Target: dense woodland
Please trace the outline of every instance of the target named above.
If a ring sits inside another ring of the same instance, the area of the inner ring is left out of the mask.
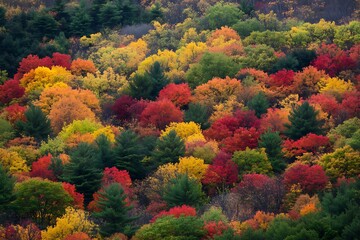
[[[360,22],[360,1],[316,0],[280,0],[276,1],[254,0],[221,1],[209,0],[12,0],[0,0],[0,240],[66,240],[115,239],[153,240],[214,239],[219,240],[256,239],[357,239],[360,235]]]

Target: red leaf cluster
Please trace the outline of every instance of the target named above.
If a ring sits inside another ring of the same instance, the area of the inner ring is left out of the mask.
[[[191,90],[188,84],[187,83],[177,84],[171,83],[164,87],[159,93],[159,100],[166,99],[167,99],[174,103],[177,107],[181,107],[188,104],[190,102],[191,98]]]
[[[23,75],[31,70],[41,66],[48,67],[55,66],[59,66],[63,67],[67,69],[70,69],[71,63],[71,57],[70,55],[58,53],[56,52],[57,53],[53,53],[52,58],[48,57],[40,58],[36,55],[31,55],[31,54],[24,58],[23,58],[19,64],[18,70],[14,77],[15,80],[20,80],[23,76]]]
[[[17,80],[8,80],[2,85],[0,85],[0,102],[4,104],[8,104],[9,103],[15,98],[20,98],[24,95],[25,91],[25,89],[21,86],[19,85],[19,81]]]
[[[128,172],[129,171],[123,170],[119,170],[115,167],[110,167],[112,168],[105,168],[104,173],[103,171],[102,185],[105,186],[106,186],[112,183],[120,183],[123,188],[126,194],[129,194],[130,188],[132,184],[132,181]]]
[[[25,121],[25,115],[26,107],[21,106],[17,103],[15,104],[13,104],[5,108],[4,110],[6,114],[6,118],[10,123],[14,123],[19,120]]]
[[[277,87],[286,86],[290,86],[293,84],[295,72],[291,70],[288,70],[284,69],[272,74],[271,74],[269,79],[268,84],[270,87]]]
[[[349,52],[344,51],[342,50],[334,44],[330,44],[328,45],[324,43],[319,47],[319,49],[317,52],[318,56],[317,57],[312,63],[312,65],[316,67],[317,69],[326,71],[329,75],[333,77],[335,76],[342,71],[352,69],[356,67],[356,63],[354,59],[349,56]]]
[[[229,229],[229,226],[224,223],[220,221],[218,222],[212,221],[210,222],[205,223],[204,228],[204,229],[206,232],[205,237],[202,239],[212,239],[216,236],[222,235],[225,230]]]
[[[236,164],[231,160],[231,155],[222,151],[220,151],[216,157],[213,161],[213,162],[208,168],[202,181],[203,184],[213,185],[231,185],[235,183],[238,179],[238,168]]]
[[[330,144],[329,139],[328,137],[314,134],[310,133],[296,141],[289,139],[284,141],[283,146],[283,150],[289,158],[290,157],[299,156],[303,154],[303,153],[310,152],[315,154],[317,152],[322,148],[327,146]]]
[[[71,197],[72,197],[74,201],[73,203],[74,207],[76,207],[80,209],[84,209],[84,195],[80,193],[76,192],[76,190],[75,185],[69,183],[63,182],[62,185],[63,189],[68,192]]]
[[[300,184],[301,188],[304,191],[302,192],[311,194],[324,189],[328,183],[328,179],[322,167],[318,165],[314,165],[312,166],[299,163],[287,169],[284,174],[284,182],[286,186],[290,188],[293,184]]]
[[[125,121],[131,120],[132,116],[133,118],[133,113],[130,111],[132,106],[136,104],[137,102],[137,100],[128,95],[124,95],[122,96],[116,100],[112,107],[111,106],[112,111],[115,115],[118,120]]]
[[[140,119],[140,123],[144,126],[152,125],[159,129],[163,129],[169,124],[172,122],[179,122],[183,121],[183,115],[182,111],[173,104],[170,100],[164,99],[163,100],[159,100],[154,102],[150,102],[146,107],[142,113]]]
[[[51,164],[52,155],[50,154],[46,155],[48,156],[44,156],[40,158],[36,161],[32,163],[32,171],[31,169],[30,176],[33,177],[40,177],[46,179],[48,179],[54,181],[56,180],[56,178],[52,170],[48,169]]]
[[[196,216],[196,209],[192,207],[185,205],[181,205],[183,206],[177,206],[172,208],[167,211],[162,211],[152,218],[150,222],[155,222],[156,220],[157,219],[164,216],[175,216],[173,217],[178,218],[181,216]]]
[[[65,237],[64,240],[91,240],[91,239],[88,234],[87,234],[83,232],[78,232],[73,234],[72,234]]]

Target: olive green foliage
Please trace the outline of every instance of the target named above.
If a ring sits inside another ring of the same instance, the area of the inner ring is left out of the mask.
[[[10,174],[5,171],[1,164],[0,165],[0,211],[3,211],[7,209],[8,205],[13,199],[14,195],[13,196],[13,191],[15,180],[10,175]]]
[[[5,143],[9,140],[10,140],[15,136],[15,132],[13,128],[9,122],[4,119],[0,118],[0,147],[3,147]]]
[[[186,79],[192,89],[199,85],[205,83],[215,77],[225,78],[226,76],[233,77],[237,73],[240,68],[240,66],[236,63],[229,57],[222,53],[205,53],[202,57],[199,63],[192,65],[186,74]]]
[[[248,148],[244,151],[236,151],[233,155],[232,160],[238,165],[239,173],[240,176],[244,174],[252,173],[265,174],[270,174],[272,169],[272,167],[264,149],[250,149]]]
[[[190,216],[181,216],[178,218],[171,216],[166,216],[157,219],[155,223],[145,225],[135,234],[135,238],[141,240],[165,239],[170,240],[170,239],[183,240],[194,240],[201,239],[205,235],[205,231],[203,229],[204,224],[202,220],[196,217]]]
[[[66,207],[70,206],[73,201],[69,194],[65,191],[60,183],[53,182],[46,180],[31,179],[26,181],[19,183],[15,186],[15,201],[11,204],[17,211],[21,217],[30,219],[36,223],[41,227],[45,227],[50,224],[54,224],[57,217],[62,216],[65,212]]]
[[[223,26],[230,26],[236,23],[238,20],[243,19],[245,14],[239,9],[236,5],[222,2],[219,2],[214,5],[208,8],[204,15],[203,24],[209,29],[214,30]]]

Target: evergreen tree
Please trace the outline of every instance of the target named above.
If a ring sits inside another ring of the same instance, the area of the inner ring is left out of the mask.
[[[108,1],[108,2],[101,6],[101,8],[99,10],[99,15],[98,13],[99,21],[102,23],[103,27],[107,27],[112,28],[116,26],[121,24],[122,20],[122,10],[115,1]]]
[[[171,180],[166,186],[163,194],[163,198],[169,207],[172,207],[184,205],[193,206],[197,207],[204,203],[205,199],[205,195],[203,191],[202,192],[202,187],[201,183],[194,179],[189,178],[187,175],[180,175],[176,178]]]
[[[91,21],[92,23],[91,17],[88,12],[85,1],[80,1],[80,6],[74,9],[72,13],[71,14],[71,20],[70,27],[71,35],[79,37],[90,34],[91,32]]]
[[[159,62],[156,61],[151,67],[149,71],[148,71],[143,75],[135,75],[134,79],[130,83],[130,91],[132,96],[139,99],[141,98],[153,100],[157,97],[161,89],[166,86],[169,82],[169,79],[164,75],[163,70]]]
[[[31,105],[27,111],[25,113],[26,121],[18,121],[16,124],[17,127],[19,132],[27,136],[29,136],[33,137],[39,142],[42,140],[47,139],[51,132],[51,128],[49,119],[44,115],[40,108]]]
[[[96,143],[98,148],[98,152],[99,158],[101,161],[103,167],[113,167],[115,163],[114,161],[114,157],[112,149],[111,143],[106,136],[102,134],[96,139]]]
[[[264,93],[262,92],[260,92],[256,95],[249,101],[248,106],[250,109],[254,110],[257,117],[260,118],[262,114],[266,113],[268,108],[269,108],[269,103]]]
[[[267,131],[260,136],[260,138],[258,146],[261,148],[265,148],[265,151],[271,163],[273,170],[276,174],[281,172],[285,169],[286,165],[282,158],[282,140],[280,136],[279,132],[275,132]]]
[[[132,178],[141,178],[145,176],[144,168],[141,162],[145,156],[143,147],[140,143],[139,138],[133,131],[128,130],[117,136],[115,145],[114,150],[114,155],[115,165],[118,169],[123,170],[127,170]]]
[[[48,168],[50,171],[51,169],[57,179],[60,179],[63,173],[64,166],[62,160],[58,157],[52,157],[51,160],[51,162]]]
[[[100,226],[100,232],[103,236],[107,237],[115,233],[126,233],[129,229],[129,225],[135,218],[129,216],[129,212],[132,208],[131,206],[127,206],[126,200],[126,195],[122,187],[119,183],[112,183],[99,192],[99,199],[96,204],[100,211],[96,213],[94,213],[94,217],[98,218],[102,220],[102,224]]]
[[[89,203],[92,198],[92,194],[98,190],[100,186],[102,177],[102,173],[101,164],[98,158],[98,153],[95,147],[87,143],[80,143],[77,148],[70,152],[70,157],[71,161],[64,166],[62,179],[65,181],[75,185],[78,192],[85,194],[84,195],[84,201],[85,205]]]
[[[184,156],[185,152],[185,145],[183,140],[176,134],[175,130],[171,130],[167,135],[163,137],[158,139],[155,149],[152,153],[151,160],[151,170],[155,169],[159,166],[168,163],[174,163],[178,162],[179,157],[180,157]]]
[[[292,110],[288,118],[291,124],[285,124],[286,129],[285,134],[293,140],[297,140],[309,133],[322,134],[323,130],[322,131],[323,121],[317,120],[318,111],[316,111],[306,100],[303,104],[293,109]]]
[[[14,196],[13,193],[13,192],[15,181],[4,169],[2,165],[0,163],[0,212],[2,212],[6,210],[7,209],[7,205],[12,201]]]
[[[152,7],[150,11],[150,12],[151,21],[154,20],[158,21],[162,19],[163,15],[163,13],[161,9],[161,4],[159,2],[155,2],[155,3]]]
[[[202,129],[205,129],[209,127],[209,125],[208,120],[210,116],[210,112],[208,107],[200,104],[198,103],[190,103],[187,111],[185,111],[185,115],[184,120],[185,122],[189,122],[192,121],[201,125]]]

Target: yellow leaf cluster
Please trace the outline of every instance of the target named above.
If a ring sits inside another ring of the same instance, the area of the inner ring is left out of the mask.
[[[340,79],[336,77],[332,77],[334,78],[325,78],[321,79],[319,83],[318,83],[320,87],[320,93],[324,93],[332,95],[337,98],[341,97],[342,94],[346,92],[350,91],[354,89],[354,85],[349,81],[347,81]]]
[[[34,91],[42,91],[45,87],[50,87],[59,82],[69,83],[73,78],[73,76],[69,70],[68,72],[65,68],[58,66],[54,66],[50,68],[46,67],[37,67],[36,69],[32,69],[30,72],[26,73],[20,81],[20,83],[25,89],[26,93],[28,93]]]
[[[96,231],[97,225],[93,221],[89,220],[89,214],[83,210],[79,209],[75,209],[71,207],[68,207],[65,214],[61,217],[56,219],[56,225],[52,227],[52,226],[48,227],[46,230],[42,231],[42,240],[62,240],[68,235],[78,232],[83,232],[93,236],[94,231]]]
[[[1,148],[0,149],[0,163],[4,168],[5,170],[10,172],[11,173],[16,173],[27,172],[29,171],[29,167],[26,165],[26,161],[22,158],[21,158],[17,152],[9,151],[5,149]]]
[[[114,143],[115,141],[115,135],[111,127],[110,126],[106,126],[106,127],[101,128],[93,132],[92,135],[93,135],[95,139],[99,136],[101,135],[105,135],[110,142]]]
[[[182,122],[178,123],[174,122],[170,123],[170,124],[166,129],[162,131],[161,137],[168,135],[170,132],[170,131],[174,130],[180,138],[181,138],[186,141],[193,135],[197,135],[192,138],[195,139],[200,139],[204,138],[202,135],[202,133],[200,125],[196,123],[191,121],[192,122]]]
[[[319,210],[316,207],[314,203],[310,203],[306,205],[300,210],[300,215],[302,216],[306,215],[310,213],[316,212]]]
[[[189,157],[183,157],[179,159],[179,163],[177,164],[178,170],[181,173],[186,174],[191,178],[198,179],[196,180],[201,180],[205,174],[209,164],[205,164],[203,159],[197,158],[191,156]]]
[[[238,96],[242,90],[242,86],[240,82],[236,79],[232,79],[227,77],[223,79],[219,78],[214,78],[206,83],[199,86],[195,89],[194,101],[201,103],[206,105],[213,106],[217,104],[226,102],[232,96]]]

